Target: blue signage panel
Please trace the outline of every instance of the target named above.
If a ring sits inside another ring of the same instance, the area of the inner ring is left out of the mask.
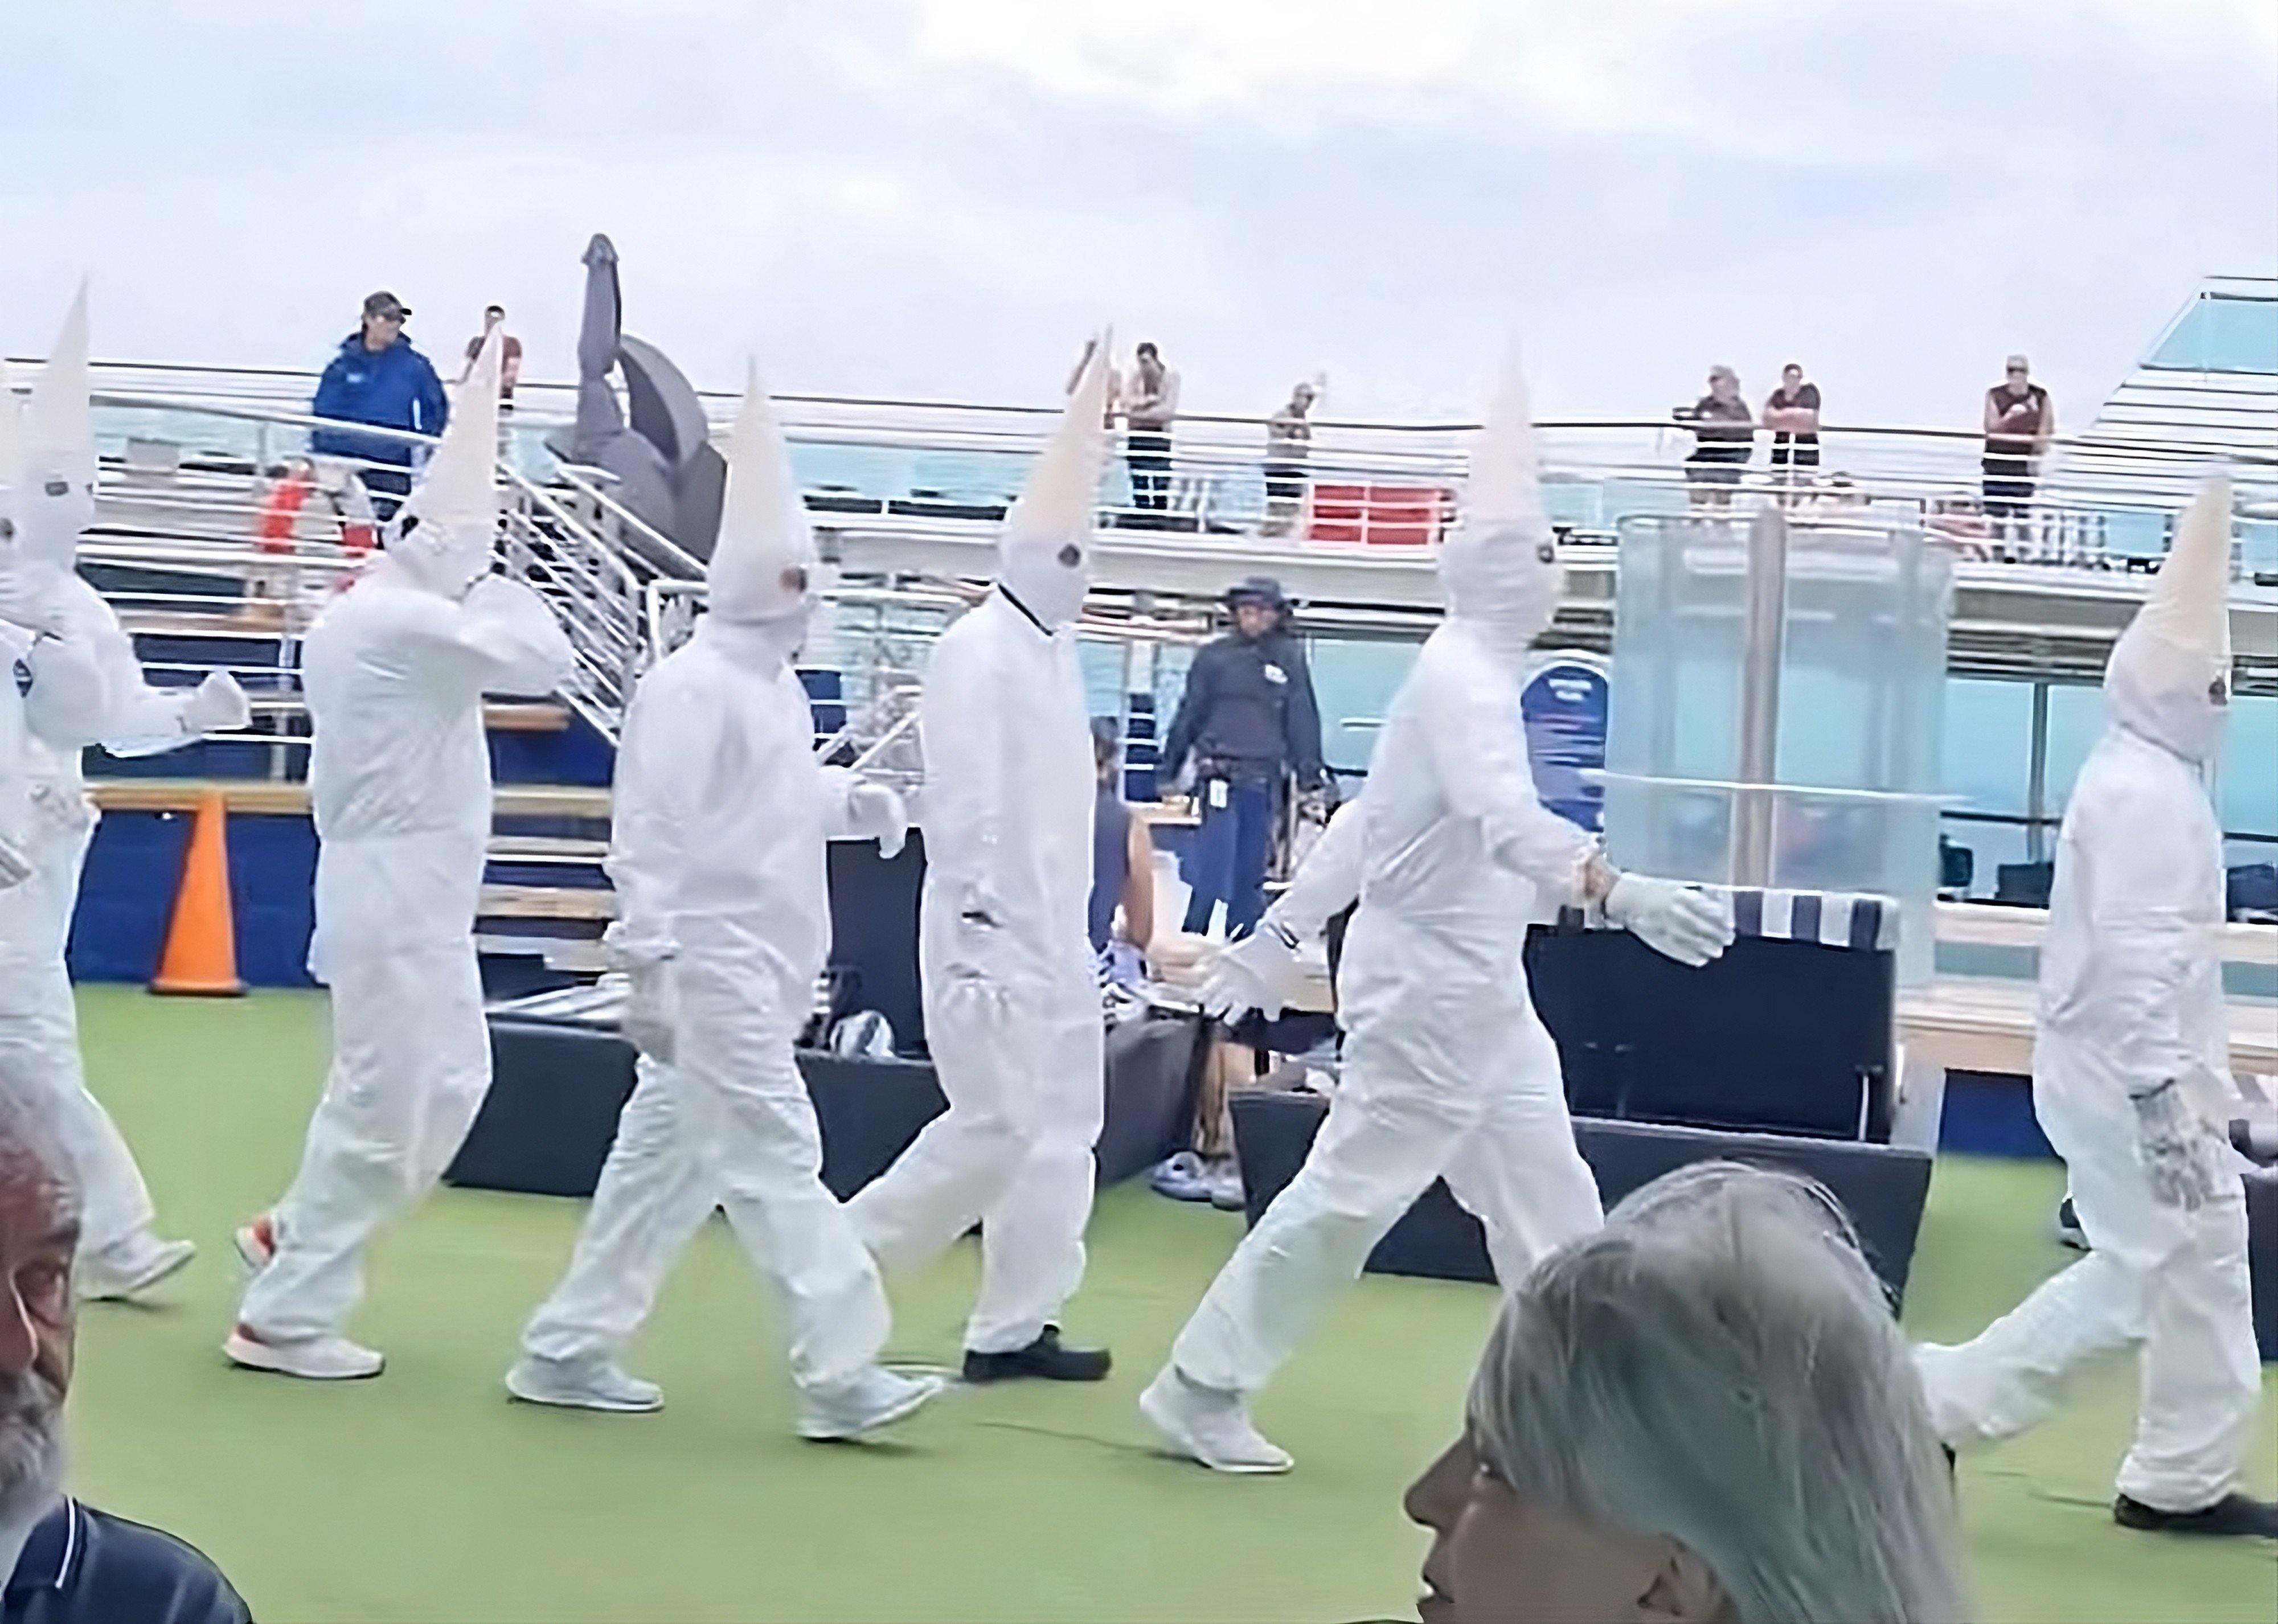
[[[1605,766],[1610,683],[1601,664],[1573,657],[1559,657],[1538,669],[1521,690],[1521,713],[1536,787],[1540,799],[1553,812],[1590,832],[1601,831],[1604,786],[1582,775]]]

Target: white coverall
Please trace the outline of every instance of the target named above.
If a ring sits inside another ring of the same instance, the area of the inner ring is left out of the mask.
[[[1212,1428],[1232,1460],[1196,1432],[1196,1390],[1246,1403],[1308,1335],[1329,1302],[1358,1275],[1371,1250],[1437,1176],[1482,1224],[1498,1277],[1516,1283],[1542,1254],[1602,1221],[1596,1182],[1574,1142],[1556,1048],[1529,998],[1522,956],[1530,919],[1606,883],[1605,912],[1663,952],[1697,964],[1722,952],[1731,928],[1714,905],[1674,883],[1615,874],[1601,865],[1595,839],[1540,804],[1520,726],[1520,680],[1532,642],[1552,622],[1564,584],[1551,528],[1541,505],[1534,431],[1514,362],[1472,453],[1465,520],[1443,543],[1437,563],[1449,607],[1388,710],[1361,797],[1334,820],[1268,922],[1287,937],[1325,923],[1357,877],[1359,905],[1346,933],[1336,991],[1345,1039],[1340,1086],[1303,1165],[1238,1247],[1173,1344],[1170,1368],[1184,1383],[1150,1387],[1141,1407],[1197,1458],[1231,1470],[1285,1470],[1288,1458],[1222,1410]],[[1234,966],[1274,965],[1271,945],[1249,939],[1221,956]]]
[[[875,1265],[845,1211],[822,1183],[822,1147],[816,1116],[792,1056],[830,942],[826,840],[860,833],[854,774],[815,763],[809,701],[787,658],[794,637],[713,615],[642,680],[628,716],[615,782],[614,848],[608,868],[621,903],[614,948],[631,964],[669,960],[677,1009],[672,1064],[643,1058],[567,1275],[527,1326],[522,1346],[531,1357],[567,1364],[614,1363],[646,1316],[667,1271],[715,1208],[722,1205],[755,1266],[776,1285],[789,1322],[791,1372],[803,1391],[845,1384],[873,1364],[890,1330],[890,1311]]]
[[[1224,1393],[1254,1394],[1306,1338],[1334,1296],[1358,1275],[1369,1252],[1437,1176],[1483,1224],[1499,1277],[1516,1281],[1540,1254],[1601,1221],[1596,1182],[1574,1144],[1556,1048],[1529,1001],[1520,953],[1538,898],[1572,899],[1596,842],[1540,804],[1525,754],[1514,672],[1470,622],[1452,616],[1430,637],[1385,720],[1363,797],[1336,817],[1306,865],[1342,866],[1359,845],[1360,905],[1347,930],[1338,979],[1339,1021],[1347,1033],[1340,1085],[1304,1166],[1243,1239],[1175,1342],[1171,1361],[1190,1382]],[[1334,911],[1331,896],[1310,911]]]
[[[19,1074],[52,1090],[58,1131],[82,1185],[82,1251],[99,1255],[145,1234],[154,1217],[150,1197],[127,1145],[107,1113],[85,1086],[65,950],[81,868],[98,816],[86,787],[80,761],[84,745],[99,741],[121,753],[145,754],[187,744],[209,726],[242,725],[241,697],[226,679],[210,679],[206,690],[161,690],[149,685],[117,616],[93,587],[74,573],[63,576],[49,597],[64,637],[96,662],[103,701],[91,734],[85,717],[54,718],[36,706],[27,714],[27,766],[30,802],[26,852],[34,872],[23,885],[0,893],[0,1041]]]
[[[2160,740],[2157,716],[2134,713],[2113,693],[2114,715],[2077,776],[2061,825],[2040,976],[2040,1014],[2033,1064],[2034,1103],[2043,1131],[2067,1166],[2075,1210],[2093,1249],[1968,1345],[1916,1350],[1937,1427],[1948,1443],[1961,1447],[2006,1438],[2036,1425],[2057,1407],[2071,1373],[2096,1356],[2137,1347],[2142,1381],[2137,1433],[2117,1477],[2119,1492],[2158,1511],[2196,1512],[2233,1491],[2254,1432],[2261,1371],[2252,1324],[2247,1219],[2243,1185],[2228,1169],[2196,1212],[2155,1200],[2139,1157],[2135,1096],[2173,1078],[2211,1140],[2234,1114],[2218,932],[2226,916],[2221,833],[2196,762]]]
[[[279,1343],[334,1335],[361,1295],[361,1250],[376,1229],[424,1198],[458,1149],[489,1087],[490,1054],[473,934],[493,807],[481,700],[485,693],[543,697],[568,678],[575,659],[567,637],[541,599],[523,583],[485,575],[460,602],[420,585],[401,560],[384,553],[360,581],[325,610],[306,638],[302,672],[315,735],[309,777],[319,845],[310,971],[331,988],[333,1059],[296,1178],[274,1211],[276,1256],[248,1286],[238,1319],[256,1339]]]
[[[1103,1017],[1087,917],[1096,787],[1087,703],[1073,631],[1049,631],[1000,588],[944,633],[929,657],[920,724],[927,773],[921,815],[927,864],[921,905],[921,971],[928,1041],[949,1107],[888,1170],[849,1203],[863,1238],[890,1270],[920,1266],[982,1221],[983,1282],[965,1336],[968,1352],[1014,1352],[1036,1341],[1081,1282],[1104,1102]]]

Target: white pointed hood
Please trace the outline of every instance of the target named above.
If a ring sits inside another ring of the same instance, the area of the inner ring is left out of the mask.
[[[793,475],[785,434],[753,362],[747,365],[746,392],[731,433],[725,491],[717,540],[707,567],[710,614],[723,621],[745,624],[777,622],[804,613],[810,604],[811,578],[818,556],[810,521]]]
[[[1449,616],[1471,623],[1506,658],[1521,661],[1536,637],[1549,627],[1563,592],[1564,575],[1540,489],[1540,454],[1522,371],[1515,353],[1509,357],[1485,423],[1473,441],[1462,520],[1441,545],[1438,565]]]
[[[1105,459],[1109,340],[1104,339],[1093,349],[1064,408],[1061,418],[1004,522],[1000,534],[998,579],[1001,585],[1046,628],[1055,629],[1075,621],[1089,587],[1098,484]]]
[[[79,537],[95,522],[96,462],[91,410],[87,287],[81,284],[20,419],[11,505],[18,532],[16,544],[23,560],[66,571],[73,569]]]
[[[2227,705],[2231,657],[2228,599],[2231,544],[2232,485],[2227,475],[2208,479],[2177,521],[2173,543],[2144,605],[2120,637],[2107,662],[2104,683],[2112,720],[2193,761],[2209,762],[2219,753]]]
[[[485,338],[473,367],[458,391],[446,428],[403,511],[418,521],[413,527],[392,526],[386,549],[420,587],[456,600],[491,569],[499,513],[494,478],[499,431],[502,331],[495,326]]]

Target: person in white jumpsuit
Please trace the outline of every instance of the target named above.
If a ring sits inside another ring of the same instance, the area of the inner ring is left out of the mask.
[[[2146,602],[2115,645],[2106,669],[2106,725],[2077,775],[2060,826],[2041,968],[2032,1080],[2037,1118],[2067,1167],[2074,1208],[2092,1249],[1969,1343],[1916,1350],[1935,1423],[1949,1447],[1962,1451],[2014,1437],[2052,1414],[2075,1371],[2102,1355],[2134,1349],[2142,1374],[2136,1436],[2118,1474],[2114,1519],[2131,1529],[2278,1538],[2278,1507],[2240,1493],[2240,1470],[2255,1436],[2261,1375],[2252,1321],[2247,1216],[2240,1168],[2225,1140],[2239,1099],[2231,1074],[2219,934],[2226,916],[2221,835],[2205,786],[2221,744],[2230,672],[2228,610],[2231,495],[2228,479],[2215,479],[2187,509]]]
[[[154,1205],[133,1155],[113,1120],[86,1087],[65,950],[81,870],[97,817],[80,766],[85,745],[99,741],[118,755],[151,754],[185,745],[210,731],[241,728],[250,717],[245,695],[227,672],[211,673],[196,689],[165,692],[149,685],[118,618],[98,592],[64,562],[94,513],[95,448],[89,394],[87,297],[81,288],[34,394],[21,456],[27,485],[61,483],[65,492],[42,499],[35,521],[62,530],[47,547],[58,565],[43,596],[49,610],[74,645],[87,649],[99,667],[103,700],[93,739],[78,726],[60,732],[32,717],[22,751],[30,811],[25,831],[31,873],[26,883],[0,896],[0,1046],[18,1055],[18,1074],[39,1079],[53,1091],[57,1124],[84,1189],[83,1236],[74,1281],[84,1300],[122,1299],[142,1294],[187,1264],[196,1248],[187,1239],[163,1240],[154,1232]],[[0,414],[14,415],[12,398],[0,404]]]
[[[73,460],[42,454],[37,475],[12,386],[0,362],[0,661],[10,680],[0,683],[0,906],[34,879],[32,776],[34,739],[94,741],[102,732],[106,704],[103,669],[93,650],[58,603],[65,580],[73,572],[77,539],[93,514],[93,464],[72,468]],[[69,326],[56,352],[68,371]],[[19,919],[10,935],[30,934],[28,919]],[[51,361],[49,376],[58,384],[63,378]],[[52,402],[43,419],[60,417]],[[43,437],[65,441],[67,431]]]
[[[1292,1460],[1252,1426],[1247,1406],[1352,1280],[1385,1232],[1438,1176],[1483,1224],[1497,1275],[1514,1282],[1543,1254],[1601,1222],[1599,1193],[1571,1134],[1556,1048],[1529,1000],[1520,954],[1537,904],[1591,904],[1670,956],[1697,965],[1720,954],[1731,932],[1721,904],[1671,882],[1615,873],[1589,835],[1541,805],[1528,764],[1517,698],[1530,644],[1553,620],[1564,582],[1539,492],[1536,447],[1522,381],[1513,364],[1472,453],[1466,514],[1438,560],[1448,608],[1389,709],[1362,795],[1335,818],[1261,928],[1220,956],[1207,1002],[1274,1011],[1293,992],[1298,942],[1358,893],[1337,978],[1344,1062],[1326,1120],[1301,1170],[1247,1234],[1176,1340],[1169,1361],[1141,1398],[1141,1410],[1178,1452],[1224,1472],[1279,1473]]]
[[[1095,502],[1104,454],[1105,345],[1088,359],[1053,436],[1004,522],[996,583],[986,599],[943,634],[928,660],[920,717],[927,778],[919,811],[926,855],[919,947],[926,1035],[948,1106],[891,1167],[849,1203],[860,1233],[889,1270],[915,1268],[982,1222],[982,1284],[965,1333],[965,1378],[1099,1380],[1108,1372],[1107,1353],[1061,1344],[1059,1315],[1082,1279],[1104,1098],[1102,1003],[1087,925],[1095,783],[1089,718],[1073,628],[1088,586]]]
[[[811,706],[791,661],[807,629],[815,547],[779,424],[754,371],[734,431],[720,534],[708,566],[708,608],[691,639],[643,677],[629,710],[615,779],[611,874],[620,907],[609,943],[631,985],[623,1032],[641,1050],[637,1078],[565,1278],[530,1321],[507,1389],[524,1401],[609,1411],[655,1410],[662,1393],[618,1366],[676,1257],[715,1208],[723,1205],[755,1268],[776,1285],[788,1324],[790,1367],[804,1403],[798,1430],[811,1439],[848,1438],[906,1415],[939,1390],[939,1380],[903,1377],[878,1366],[891,1317],[876,1266],[840,1203],[823,1185],[821,1129],[793,1054],[830,945],[826,842],[836,836],[875,838],[890,857],[902,843],[907,819],[893,790],[815,760]]]
[[[485,693],[543,697],[571,675],[574,652],[551,609],[528,584],[489,573],[498,517],[493,473],[498,412],[499,341],[495,332],[485,346],[419,488],[406,505],[416,526],[394,527],[373,566],[326,608],[306,637],[302,672],[314,734],[310,782],[319,847],[310,972],[330,987],[333,1056],[296,1178],[280,1202],[239,1231],[238,1250],[254,1272],[224,1351],[240,1366],[319,1380],[377,1376],[383,1358],[340,1334],[362,1291],[362,1251],[377,1229],[424,1200],[463,1140],[490,1085],[490,1053],[473,934],[493,805],[482,710]]]

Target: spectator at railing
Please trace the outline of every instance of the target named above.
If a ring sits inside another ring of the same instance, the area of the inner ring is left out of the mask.
[[[1264,473],[1267,506],[1262,533],[1268,536],[1289,535],[1303,501],[1311,431],[1308,415],[1318,396],[1314,384],[1301,382],[1295,386],[1288,401],[1268,419]]]
[[[1816,385],[1806,381],[1800,365],[1791,362],[1783,370],[1781,385],[1768,398],[1762,414],[1762,426],[1773,431],[1770,459],[1776,482],[1784,485],[1807,486],[1816,476],[1802,471],[1819,467],[1821,393]]]
[[[1135,371],[1123,402],[1127,425],[1126,451],[1135,508],[1161,510],[1168,508],[1172,463],[1172,429],[1175,419],[1180,385],[1180,376],[1164,364],[1156,344],[1143,341],[1136,347]]]
[[[510,333],[503,333],[500,391],[500,410],[502,416],[512,414],[514,393],[524,356],[523,341]],[[485,307],[482,331],[468,341],[458,382],[463,383],[471,372],[485,341],[493,329],[502,328],[505,314],[504,306],[493,303]]]
[[[1740,480],[1741,471],[1752,456],[1754,418],[1742,395],[1737,374],[1728,366],[1713,366],[1708,375],[1708,392],[1690,408],[1675,408],[1673,418],[1693,424],[1697,447],[1687,460],[1687,476],[1691,499],[1695,505],[1729,506],[1731,489]]]
[[[2055,431],[2055,414],[2048,390],[2030,380],[2028,359],[2021,354],[2007,357],[2005,380],[1986,391],[1984,411],[1984,453],[1982,465],[1985,511],[2001,538],[2026,539],[2041,457]]]
[[[411,310],[391,293],[381,290],[365,298],[359,330],[347,338],[322,374],[310,408],[314,417],[440,436],[448,416],[447,401],[433,365],[412,346],[403,330]],[[415,447],[410,442],[330,427],[312,431],[310,444],[311,454],[382,465],[360,469],[381,519],[388,517],[410,488]]]

